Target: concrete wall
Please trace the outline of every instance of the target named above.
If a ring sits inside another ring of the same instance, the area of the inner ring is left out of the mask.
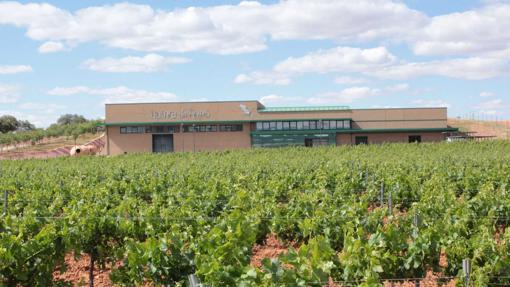
[[[407,143],[410,135],[420,135],[422,142],[438,142],[442,141],[446,138],[442,133],[438,132],[418,132],[416,133],[364,133],[342,134],[337,134],[336,138],[337,142],[337,145],[346,145],[355,144],[355,136],[367,136],[369,144],[376,144],[389,143],[402,142]]]

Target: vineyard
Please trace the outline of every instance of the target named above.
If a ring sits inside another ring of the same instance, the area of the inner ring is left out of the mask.
[[[123,286],[186,286],[190,274],[207,286],[383,286],[441,286],[510,286],[510,206],[510,141],[494,141],[479,143],[405,144],[345,147],[257,149],[240,151],[133,155],[110,157],[61,158],[45,160],[0,161],[0,191],[3,213],[0,219],[0,286],[64,286],[71,284],[57,275],[66,271],[65,258],[87,256],[90,266],[97,270],[108,269],[112,284]],[[432,285],[426,285],[424,277],[434,277]],[[468,273],[462,262],[471,264]]]

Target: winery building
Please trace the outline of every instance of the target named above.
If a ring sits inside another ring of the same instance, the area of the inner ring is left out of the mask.
[[[217,101],[211,102],[134,103],[118,104],[107,104],[105,113],[106,136],[106,152],[112,155],[128,153],[194,151],[236,149],[255,147],[276,147],[292,145],[299,146],[347,145],[393,142],[436,142],[444,140],[445,133],[458,130],[447,126],[447,108],[395,108],[373,109],[351,109],[345,106],[275,107],[266,107],[258,101]]]

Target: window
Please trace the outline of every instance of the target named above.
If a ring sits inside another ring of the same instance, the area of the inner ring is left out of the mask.
[[[344,129],[350,129],[351,127],[351,121],[349,120],[344,120]]]
[[[276,125],[276,129],[278,130],[282,130],[282,122],[277,122]]]
[[[223,132],[231,132],[242,131],[243,129],[243,125],[241,124],[233,124],[231,125],[219,125],[219,130]]]
[[[177,126],[146,126],[145,129],[145,133],[175,133],[179,131],[179,127]]]
[[[344,128],[344,124],[342,123],[345,123],[341,120],[337,120],[336,123],[336,128],[338,129],[342,129]]]
[[[322,123],[322,128],[324,129],[328,129],[330,128],[329,123],[329,121],[328,120],[324,120]]]
[[[270,122],[270,130],[276,130],[276,122]]]
[[[310,121],[310,126],[308,127],[312,130],[318,129],[317,128],[317,121]]]
[[[265,130],[269,130],[270,128],[270,123],[268,122],[263,122],[263,129]]]
[[[292,130],[296,130],[297,128],[297,122],[293,121],[294,122],[290,122],[290,129]]]
[[[308,130],[309,128],[309,121],[302,121],[303,127],[303,129]]]
[[[335,120],[331,120],[329,121],[330,129],[336,129],[337,127],[336,122]]]
[[[143,126],[127,126],[125,127],[120,127],[120,133],[123,134],[131,134],[144,133],[145,131],[145,127]]]
[[[357,145],[364,144],[368,144],[368,137],[366,136],[356,136],[355,139],[355,144]]]
[[[421,141],[421,135],[410,135],[408,139],[409,141],[409,143],[420,143]]]
[[[261,122],[257,122],[256,125],[256,130],[263,130],[263,123]]]
[[[290,123],[288,122],[283,122],[282,124],[283,130],[289,130],[290,128]]]
[[[301,121],[296,122],[297,124],[297,128],[298,130],[302,130],[303,128],[303,122]]]

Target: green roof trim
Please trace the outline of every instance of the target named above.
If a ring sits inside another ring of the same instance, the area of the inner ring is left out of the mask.
[[[302,106],[298,107],[266,107],[259,109],[258,110],[259,113],[265,113],[286,112],[305,112],[326,111],[346,111],[351,110],[349,106]]]
[[[401,129],[349,129],[315,130],[301,130],[279,131],[281,130],[273,131],[253,131],[250,133],[254,135],[259,134],[292,134],[315,133],[349,133],[347,134],[354,133],[387,133],[410,132],[453,132],[458,131],[458,128],[411,128],[413,129],[407,128]]]

